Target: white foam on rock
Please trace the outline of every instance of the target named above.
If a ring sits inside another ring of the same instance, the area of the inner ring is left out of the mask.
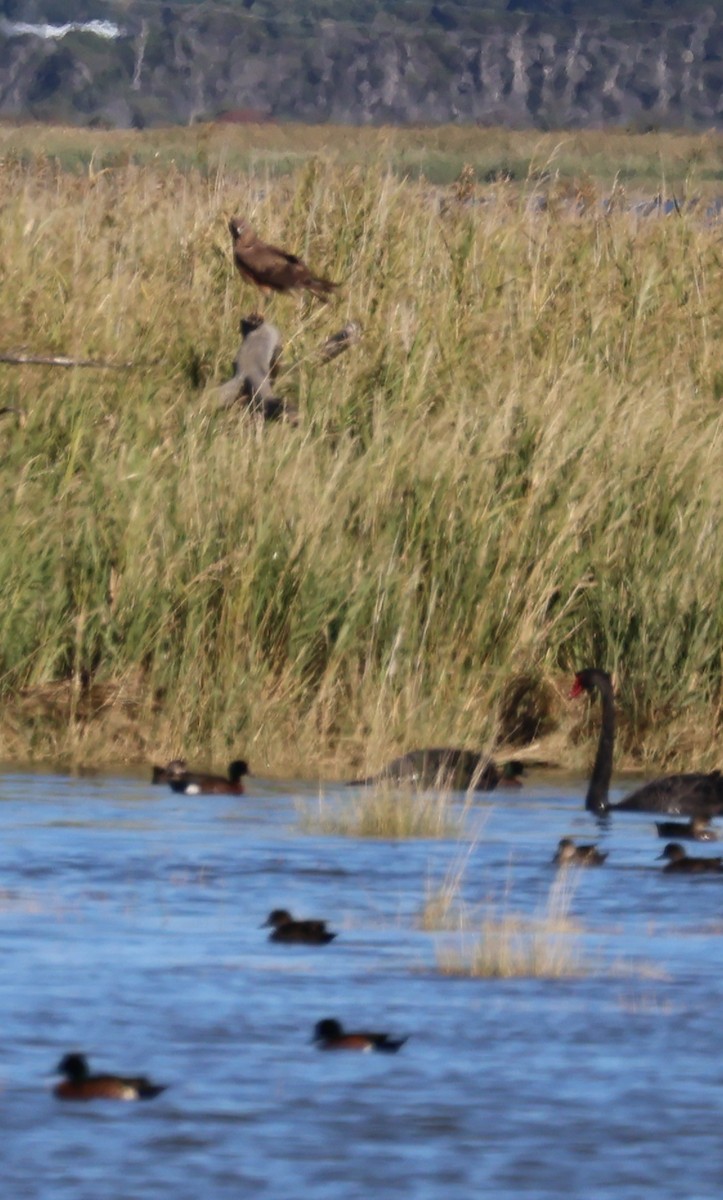
[[[103,20],[93,20],[86,22],[70,22],[60,25],[45,23],[27,23],[0,19],[0,34],[7,37],[29,35],[37,36],[45,40],[54,39],[60,39],[72,32],[89,32],[105,39],[114,40],[121,36],[122,32],[120,28],[112,22]]]

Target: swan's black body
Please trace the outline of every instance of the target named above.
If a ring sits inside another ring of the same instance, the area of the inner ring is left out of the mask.
[[[705,816],[695,816],[688,823],[670,822],[656,822],[658,837],[677,840],[682,839],[698,841],[717,841],[717,833],[709,826],[709,818]]]
[[[524,765],[515,759],[499,767],[486,756],[471,750],[452,748],[426,748],[412,751],[393,760],[376,775],[350,781],[350,785],[372,785],[384,782],[407,782],[422,788],[444,787],[459,790],[493,791],[497,786],[520,787],[519,777],[524,773]]]
[[[602,703],[602,719],[599,743],[586,798],[586,809],[602,816],[611,811],[640,811],[692,817],[697,816],[709,817],[723,813],[723,777],[720,771],[671,775],[652,781],[615,804],[610,804],[608,798],[612,769],[615,728],[615,714],[612,682],[607,672],[590,667],[576,674],[571,693],[572,698],[598,689]]]

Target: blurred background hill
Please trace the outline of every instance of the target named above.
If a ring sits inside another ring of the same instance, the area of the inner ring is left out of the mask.
[[[519,0],[294,0],[228,0],[224,3],[167,3],[147,0],[1,0],[0,5],[0,117],[126,127],[207,121],[291,120],[361,124],[451,122],[554,128],[622,125],[635,130],[719,127],[723,108],[723,1],[635,0]]]

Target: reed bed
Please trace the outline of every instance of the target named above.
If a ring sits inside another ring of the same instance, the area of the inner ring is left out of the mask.
[[[300,808],[301,828],[307,833],[390,840],[425,838],[429,839],[458,838],[464,834],[466,808],[453,807],[450,793],[443,791],[433,792],[383,784],[366,788],[343,801],[321,798],[315,807],[307,803]]]
[[[0,553],[0,753],[106,761],[180,752],[222,762],[241,749],[255,769],[307,775],[368,770],[413,745],[514,743],[563,726],[567,748],[595,731],[566,721],[559,683],[573,667],[596,663],[616,672],[623,719],[620,751],[668,764],[715,765],[723,702],[723,520],[720,225],[698,208],[641,220],[630,214],[615,179],[569,188],[550,168],[513,182],[483,184],[474,172],[446,189],[395,175],[382,148],[360,168],[321,154],[279,178],[252,163],[242,174],[219,161],[184,166],[148,157],[141,165],[124,152],[111,162],[106,134],[91,168],[73,172],[39,146],[21,154],[21,131],[4,130],[0,264],[3,348],[136,363],[132,372],[2,366],[2,405],[17,411],[0,417],[0,500],[5,517]],[[287,343],[279,392],[298,401],[302,424],[259,427],[251,418],[217,412],[210,386],[227,378],[240,316],[260,303],[232,270],[225,216],[242,210],[267,240],[292,248],[345,286],[332,305],[280,296],[267,307]],[[361,346],[322,367],[315,347],[352,317],[365,328]]]
[[[643,136],[620,130],[570,130],[564,131],[514,130],[502,127],[482,130],[471,125],[404,127],[301,126],[296,124],[237,125],[209,124],[188,128],[172,126],[145,132],[39,125],[20,126],[0,121],[0,151],[5,161],[35,168],[49,159],[65,171],[79,173],[124,169],[129,165],[192,171],[209,178],[241,172],[253,179],[291,175],[315,157],[342,167],[373,165],[406,178],[422,178],[434,184],[451,184],[468,164],[482,182],[510,179],[520,183],[550,175],[577,182],[589,179],[608,189],[616,183],[652,192],[674,186],[680,196],[709,185],[718,186],[723,178],[723,137],[717,132],[649,131]]]
[[[582,949],[582,927],[570,917],[570,907],[576,886],[573,872],[559,872],[550,888],[545,904],[533,915],[522,914],[493,904],[486,906],[478,932],[470,944],[469,934],[465,934],[460,949],[442,948],[438,954],[438,964],[444,974],[491,978],[529,977],[554,979],[576,977],[586,974],[590,968]]]
[[[468,929],[472,917],[468,906],[464,904],[462,897],[462,888],[467,868],[472,854],[478,843],[480,830],[478,837],[465,848],[450,865],[442,879],[438,881],[428,880],[425,890],[425,897],[418,921],[419,928],[431,932]]]

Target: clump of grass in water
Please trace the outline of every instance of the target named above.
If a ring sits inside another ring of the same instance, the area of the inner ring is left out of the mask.
[[[545,906],[531,917],[520,913],[490,911],[484,916],[479,936],[470,950],[464,948],[460,951],[442,951],[438,959],[441,970],[446,974],[473,977],[498,978],[531,977],[556,979],[582,976],[589,969],[581,950],[581,927],[568,915],[575,888],[569,871],[552,882]]]
[[[457,928],[462,920],[462,915],[456,903],[457,897],[453,890],[442,885],[438,888],[428,891],[422,911],[419,918],[419,927],[427,932]]]
[[[321,797],[315,810],[305,805],[301,813],[301,826],[304,831],[331,835],[392,840],[410,838],[447,838],[461,836],[466,806],[461,810],[452,811],[449,792],[441,791],[432,792],[383,785],[365,788],[340,806]]]
[[[418,923],[420,928],[428,932],[455,929],[464,929],[466,921],[466,912],[461,903],[460,894],[465,871],[471,854],[477,843],[476,839],[468,848],[463,857],[452,864],[441,882],[435,886],[428,882],[424,905],[420,914]]]

